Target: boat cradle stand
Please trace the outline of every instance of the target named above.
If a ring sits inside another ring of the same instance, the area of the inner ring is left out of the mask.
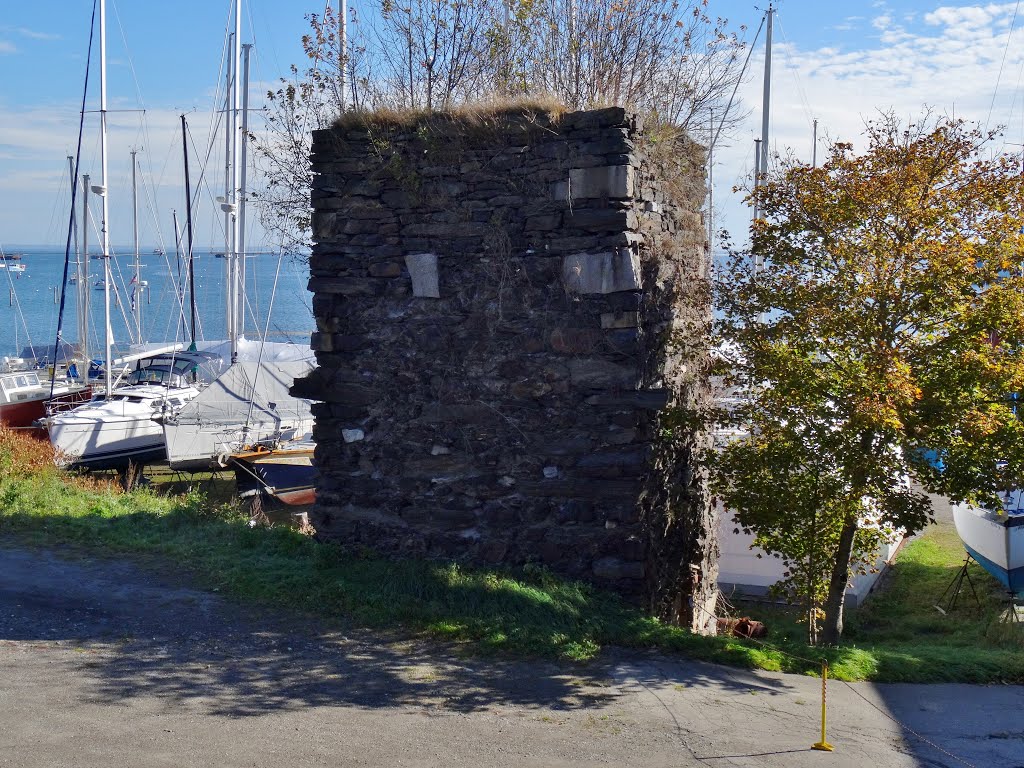
[[[968,568],[973,559],[969,554],[954,578],[946,588],[935,605],[936,610],[945,615],[954,609],[962,589],[965,579],[970,588],[976,604],[980,606],[980,602]],[[949,593],[949,598],[943,608],[943,602],[946,598]]]

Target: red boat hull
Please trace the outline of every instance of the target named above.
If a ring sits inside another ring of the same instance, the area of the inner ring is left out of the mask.
[[[31,427],[34,422],[42,418],[45,414],[45,399],[22,401],[0,405],[0,424],[14,428],[20,428]]]

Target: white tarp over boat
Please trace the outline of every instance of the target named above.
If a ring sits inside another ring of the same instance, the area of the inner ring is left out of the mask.
[[[236,361],[241,362],[254,362],[259,361],[270,362],[307,361],[314,366],[315,354],[308,345],[304,346],[289,342],[264,342],[257,340],[250,340],[243,337],[238,339]],[[226,340],[201,340],[196,342],[196,350],[217,355],[227,362],[231,359],[231,342]],[[167,346],[165,343],[132,345],[132,351],[146,351],[158,347]]]
[[[262,362],[248,361],[236,362],[178,413],[163,423],[169,462],[174,469],[197,470],[216,466],[219,455],[239,451],[243,446],[264,440],[283,439],[310,431],[312,427],[311,401],[294,397],[288,392],[295,379],[306,375],[316,366],[312,360],[268,360],[265,355]]]

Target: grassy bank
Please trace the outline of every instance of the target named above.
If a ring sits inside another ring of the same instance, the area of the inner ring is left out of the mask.
[[[817,673],[821,656],[829,658],[833,674],[841,679],[905,680],[1024,681],[1024,662],[1019,633],[1001,630],[990,619],[996,604],[987,602],[972,619],[961,615],[943,617],[931,606],[955,572],[956,558],[925,539],[907,549],[893,573],[892,587],[867,610],[853,616],[846,647],[824,651],[805,647],[800,629],[783,612],[764,612],[772,628],[769,647],[727,638],[702,638],[660,623],[627,606],[612,595],[557,578],[539,568],[508,571],[469,569],[458,565],[414,560],[392,561],[319,543],[288,527],[253,528],[232,504],[210,504],[202,494],[166,495],[148,490],[124,493],[103,482],[72,479],[53,468],[44,446],[26,446],[20,437],[0,432],[0,539],[61,550],[78,549],[105,555],[154,555],[186,569],[197,583],[238,599],[303,610],[330,620],[366,626],[398,628],[462,643],[468,653],[504,653],[587,660],[609,645],[679,652],[691,658],[798,673]],[[922,592],[922,567],[930,580]]]
[[[968,570],[973,590],[965,581],[954,607],[948,608],[952,591],[946,592],[963,563],[966,554],[951,522],[930,526],[902,549],[873,595],[861,607],[847,612],[843,640],[845,650],[859,658],[862,667],[854,678],[888,682],[919,682],[1024,683],[1024,626],[1005,623],[1000,616],[1006,608],[1006,597],[998,583],[973,561]],[[750,613],[773,627],[773,642],[796,648],[806,629],[797,623],[793,611],[761,605],[749,605]]]

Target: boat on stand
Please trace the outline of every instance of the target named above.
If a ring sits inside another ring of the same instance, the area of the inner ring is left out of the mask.
[[[965,504],[953,505],[953,517],[957,532],[970,556],[1017,598],[1024,597],[1024,490],[1018,489],[1003,493],[1003,508],[999,510],[989,510]]]
[[[205,366],[219,367],[221,358],[206,353],[171,350],[147,352],[113,361],[116,367],[135,364],[123,383],[94,395],[92,400],[69,410],[51,413],[42,421],[58,456],[58,463],[70,469],[99,470],[111,469],[122,470],[165,459],[166,451],[161,420],[199,395],[197,372]]]
[[[245,286],[246,149],[250,44],[241,44],[242,1],[236,0],[233,13],[234,27],[225,68],[230,89],[226,89],[224,107],[228,123],[226,175],[221,210],[225,216],[224,237],[225,279],[226,341],[203,348],[219,351],[232,365],[198,397],[163,421],[169,466],[177,471],[205,471],[225,466],[224,457],[282,446],[312,430],[311,401],[292,396],[289,391],[295,380],[308,374],[316,365],[309,346],[248,340],[243,335],[243,309],[246,305]]]
[[[69,410],[48,413],[42,422],[56,451],[58,463],[70,468],[90,470],[115,469],[124,473],[126,484],[130,484],[133,469],[164,458],[166,453],[160,419],[199,395],[199,371],[207,362],[219,369],[220,359],[204,353],[182,351],[183,343],[114,359],[111,320],[111,292],[113,284],[109,230],[109,206],[107,156],[106,51],[106,1],[100,0],[99,9],[100,41],[100,146],[101,176],[99,185],[87,187],[84,204],[90,191],[102,200],[100,249],[104,272],[97,285],[103,289],[104,327],[103,382],[90,401]],[[135,313],[136,334],[140,335],[141,320]],[[138,260],[136,256],[134,283],[138,278]],[[135,161],[133,152],[133,200],[135,196],[134,172]],[[209,379],[221,372],[215,369]]]
[[[234,470],[238,497],[249,501],[252,514],[254,518],[266,510],[268,504],[278,503],[288,506],[302,506],[314,503],[317,472],[314,458],[315,444],[308,434],[295,440],[256,445],[247,450],[237,452],[223,458],[224,464]]]

